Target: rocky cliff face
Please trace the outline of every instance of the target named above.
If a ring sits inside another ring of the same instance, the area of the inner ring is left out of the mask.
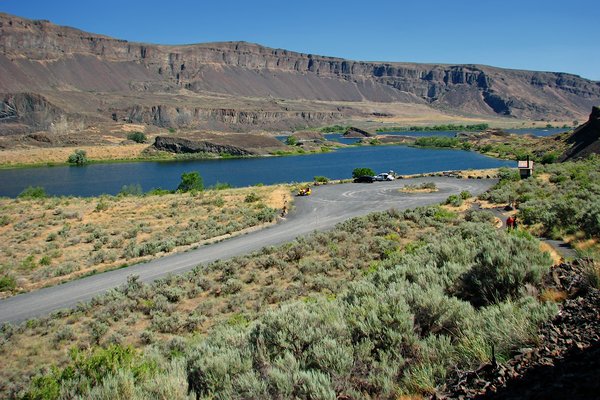
[[[283,127],[302,123],[310,125],[322,125],[341,118],[343,114],[339,112],[293,111],[277,111],[200,108],[178,107],[167,105],[158,105],[149,107],[137,106],[118,112],[113,112],[114,118],[130,122],[151,124],[163,127],[172,127],[195,128],[199,127],[214,128],[238,125],[257,127],[271,127],[279,125]]]
[[[133,43],[55,25],[47,21],[33,21],[0,13],[0,92],[10,92],[71,90],[132,93],[216,93],[249,97],[335,101],[357,101],[417,103],[478,114],[513,116],[527,118],[575,118],[600,100],[600,83],[563,73],[520,71],[473,65],[441,65],[363,62],[299,53],[241,42],[215,43],[179,46],[168,46]],[[281,115],[260,115],[235,111],[231,117],[237,124],[254,123],[258,120],[285,117]],[[157,110],[132,110],[132,119],[164,122],[160,105]],[[202,113],[191,109],[183,113],[186,120]],[[230,118],[225,114],[221,116],[208,115],[208,119]],[[308,118],[312,115],[299,115],[293,117]],[[169,122],[174,114],[169,110]]]
[[[237,146],[225,145],[202,140],[192,140],[184,138],[157,136],[153,145],[154,149],[176,153],[199,153],[226,154],[234,156],[247,156],[256,154],[252,152]]]
[[[591,113],[587,122],[577,128],[565,141],[571,146],[565,153],[562,158],[563,162],[565,160],[581,158],[585,157],[591,154],[600,154],[600,107],[593,107]]]

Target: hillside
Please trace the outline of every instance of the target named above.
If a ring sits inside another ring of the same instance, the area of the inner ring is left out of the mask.
[[[321,125],[344,119],[391,119],[409,111],[415,115],[453,115],[572,121],[583,118],[591,106],[600,102],[600,83],[563,73],[511,70],[479,65],[445,65],[354,61],[269,48],[244,42],[212,43],[168,46],[136,43],[55,25],[47,21],[35,21],[0,13],[0,94],[0,121],[3,134],[55,129],[58,121],[81,121],[85,124],[124,122],[142,123],[164,127],[247,131],[253,129],[280,129]]]
[[[580,126],[569,136],[565,140],[570,147],[563,155],[562,159],[565,160],[581,158],[588,156],[591,154],[600,154],[600,108],[594,106],[587,122]]]

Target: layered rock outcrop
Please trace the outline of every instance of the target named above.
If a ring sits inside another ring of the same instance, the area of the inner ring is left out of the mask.
[[[593,105],[600,102],[600,84],[571,74],[512,70],[476,65],[458,65],[362,62],[268,48],[244,42],[235,42],[172,46],[135,43],[55,25],[47,21],[34,21],[0,13],[0,92],[33,92],[64,91],[179,94],[183,91],[192,94],[210,93],[268,99],[273,98],[318,101],[356,101],[414,103],[478,114],[513,116],[527,118],[577,118]],[[240,111],[236,109],[232,116],[226,114],[206,118],[231,118],[233,124],[252,124],[256,121],[285,118],[286,115],[254,115],[261,110]],[[163,110],[136,111],[131,103],[132,119],[164,122]],[[302,109],[292,118],[311,119],[311,114],[302,114]],[[197,112],[192,106],[187,105],[192,120]]]
[[[374,134],[366,131],[355,127],[350,127],[348,128],[347,128],[343,135],[344,137],[351,138],[359,138],[372,137],[377,136]]]
[[[137,105],[125,110],[113,111],[114,118],[130,122],[151,124],[164,127],[183,127],[188,128],[201,127],[212,127],[238,125],[260,127],[281,125],[283,127],[295,124],[305,123],[311,125],[326,124],[341,118],[343,114],[339,112],[294,111],[241,110],[230,108],[216,108],[180,107],[168,105],[144,106]]]
[[[565,140],[570,147],[562,157],[563,161],[571,159],[582,158],[594,153],[596,154],[600,154],[600,107],[593,107],[591,113],[587,122],[575,129],[573,133]]]
[[[228,145],[224,145],[202,140],[193,140],[182,138],[157,136],[153,145],[154,149],[176,153],[201,153],[226,154],[234,156],[245,156],[254,155],[255,153],[239,147]]]

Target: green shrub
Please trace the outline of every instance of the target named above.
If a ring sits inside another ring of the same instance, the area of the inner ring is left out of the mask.
[[[558,157],[560,155],[555,152],[546,152],[542,157],[540,161],[543,164],[550,164],[556,162],[558,158]]]
[[[80,166],[88,163],[87,154],[85,150],[78,149],[68,157],[68,163],[73,164]]]
[[[224,183],[218,182],[211,186],[210,189],[219,190],[223,190],[233,188],[231,187],[233,186],[228,183]]]
[[[291,135],[286,138],[286,144],[290,146],[295,146],[299,144],[299,142],[297,138],[295,136]]]
[[[260,200],[260,197],[254,192],[250,192],[252,193],[247,194],[244,200],[244,202],[248,203],[252,203]]]
[[[181,181],[176,191],[183,192],[198,191],[202,191],[204,187],[203,184],[203,180],[198,171],[183,173],[181,177]]]
[[[547,253],[540,253],[537,241],[524,239],[506,234],[499,236],[496,240],[478,243],[477,250],[473,262],[473,266],[461,276],[454,292],[459,298],[466,299],[476,306],[483,306],[498,303],[508,299],[518,298],[526,284],[535,285],[539,284],[543,275],[549,268],[552,262]]]
[[[323,133],[335,133],[347,131],[346,130],[350,127],[346,126],[338,125],[332,125],[334,126],[329,126],[321,128],[320,131]]]
[[[130,373],[134,381],[154,375],[157,370],[156,362],[144,360],[132,347],[124,347],[120,345],[110,345],[106,348],[96,348],[87,352],[78,351],[75,347],[71,352],[71,361],[62,369],[54,368],[49,373],[35,377],[24,398],[58,399],[60,394],[60,388],[64,386],[71,386],[73,396],[87,397],[90,387],[99,386],[106,379],[116,374],[126,372]]]
[[[457,147],[461,144],[459,139],[454,137],[434,136],[428,137],[420,137],[415,140],[414,145],[422,147],[447,148]]]
[[[461,196],[453,194],[454,195],[451,195],[446,199],[445,204],[451,205],[455,207],[458,207],[462,205],[463,201],[463,200],[461,197]]]
[[[147,192],[147,195],[153,196],[154,195],[162,196],[173,193],[173,191],[159,188],[154,188]]]
[[[364,168],[355,168],[352,173],[352,177],[355,178],[362,176],[373,176],[376,174],[375,173],[372,169],[362,167]]]
[[[47,195],[44,188],[42,187],[35,187],[29,186],[21,192],[18,196],[18,198],[29,199],[36,199],[45,198],[48,196]]]
[[[328,183],[330,179],[324,176],[314,176],[313,180],[316,182],[321,183]]]
[[[9,275],[2,275],[4,276],[0,276],[0,292],[5,291],[11,291],[15,289],[16,287],[16,280],[13,276]]]
[[[129,133],[127,136],[128,139],[133,141],[137,143],[146,143],[147,139],[146,135],[144,133],[137,131],[135,132]]]

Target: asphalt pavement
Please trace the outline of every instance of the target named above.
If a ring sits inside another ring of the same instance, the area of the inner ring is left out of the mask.
[[[180,274],[188,271],[201,264],[206,264],[219,259],[227,259],[259,250],[264,247],[276,245],[291,241],[300,236],[333,228],[336,224],[353,217],[393,208],[401,210],[443,202],[450,195],[459,193],[466,190],[475,195],[482,193],[494,184],[495,180],[477,179],[461,179],[441,177],[427,177],[425,178],[405,179],[388,182],[336,184],[314,187],[311,196],[296,198],[292,208],[286,218],[274,225],[243,235],[238,236],[216,243],[200,247],[195,250],[165,256],[152,261],[98,274],[28,293],[20,294],[0,301],[0,324],[4,322],[18,322],[45,315],[57,310],[74,307],[79,303],[89,301],[94,297],[125,283],[129,275],[136,275],[144,282],[150,282],[170,274]],[[423,182],[434,182],[439,190],[431,193],[403,193],[398,190],[408,184],[418,185]]]

